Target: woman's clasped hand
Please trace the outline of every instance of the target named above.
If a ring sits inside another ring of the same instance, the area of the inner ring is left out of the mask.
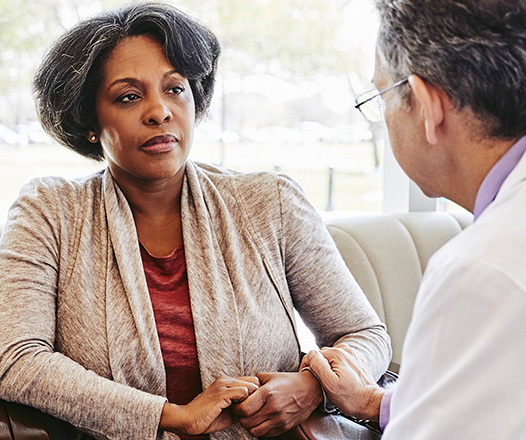
[[[237,421],[255,437],[270,437],[278,435],[296,426],[308,418],[311,413],[323,400],[321,389],[318,381],[309,371],[296,373],[261,373],[254,377],[241,377],[235,378],[220,376],[207,388],[187,405],[176,405],[167,402],[164,406],[160,424],[161,428],[178,434],[195,435],[214,432],[225,429]]]
[[[162,412],[160,428],[180,434],[193,435],[218,431],[227,428],[236,420],[232,410],[232,405],[244,401],[259,388],[260,383],[258,377],[241,377],[235,378],[220,376],[207,388],[186,405],[178,405],[166,402]]]
[[[296,373],[279,372],[271,373],[261,373],[256,376],[260,379],[261,387],[243,402],[234,405],[234,413],[240,418],[240,424],[248,430],[254,437],[273,437],[291,429],[306,420],[314,410],[323,400],[321,388],[316,378],[308,370]]]

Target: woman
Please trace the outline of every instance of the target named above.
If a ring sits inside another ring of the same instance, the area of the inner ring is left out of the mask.
[[[390,349],[385,329],[348,271],[316,213],[292,180],[272,173],[242,174],[188,161],[195,123],[206,113],[212,94],[219,48],[216,38],[205,28],[169,5],[143,4],[109,12],[80,23],[61,38],[45,58],[34,79],[37,109],[44,128],[59,142],[85,156],[107,161],[107,170],[75,181],[58,178],[36,179],[24,187],[10,212],[0,245],[0,323],[0,397],[37,407],[54,417],[49,423],[53,438],[148,439],[201,434],[214,439],[249,439],[253,436],[274,436],[302,421],[324,400],[318,382],[309,371],[297,372],[300,358],[292,311],[295,306],[323,347],[345,342],[379,377],[389,361]]]

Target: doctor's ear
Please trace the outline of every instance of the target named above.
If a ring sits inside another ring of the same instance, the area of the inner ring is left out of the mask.
[[[427,141],[431,144],[436,144],[438,140],[437,135],[437,130],[444,119],[444,99],[445,93],[437,87],[425,81],[416,75],[410,75],[408,81],[420,110],[421,119],[423,119]]]

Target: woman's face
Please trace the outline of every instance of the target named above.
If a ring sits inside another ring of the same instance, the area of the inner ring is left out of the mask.
[[[96,98],[96,112],[99,126],[96,132],[103,148],[105,157],[112,174],[119,183],[142,184],[149,184],[173,179],[182,180],[186,160],[191,148],[195,119],[195,109],[193,96],[188,80],[176,71],[166,57],[159,42],[150,35],[124,38],[113,50],[104,66],[102,80]]]

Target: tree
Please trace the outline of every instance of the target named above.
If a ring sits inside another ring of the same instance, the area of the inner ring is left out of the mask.
[[[364,52],[360,44],[354,44],[344,31],[347,25],[344,12],[367,0],[244,0],[173,0],[172,3],[196,17],[210,27],[219,37],[223,50],[220,62],[220,86],[217,92],[223,91],[225,116],[236,109],[227,112],[229,92],[229,78],[238,83],[244,76],[256,74],[271,74],[292,83],[335,75],[349,77],[349,72],[358,72],[359,77],[364,77],[363,64]],[[33,117],[30,90],[31,76],[49,44],[65,30],[81,19],[97,11],[121,5],[123,0],[55,0],[43,2],[39,0],[0,0],[0,104],[0,120],[7,120],[11,123]]]
[[[81,19],[103,8],[116,6],[123,2],[116,0],[54,0],[50,1],[30,0],[0,0],[0,120],[12,124],[35,118],[31,96],[31,82],[33,73],[49,45],[62,33]]]

